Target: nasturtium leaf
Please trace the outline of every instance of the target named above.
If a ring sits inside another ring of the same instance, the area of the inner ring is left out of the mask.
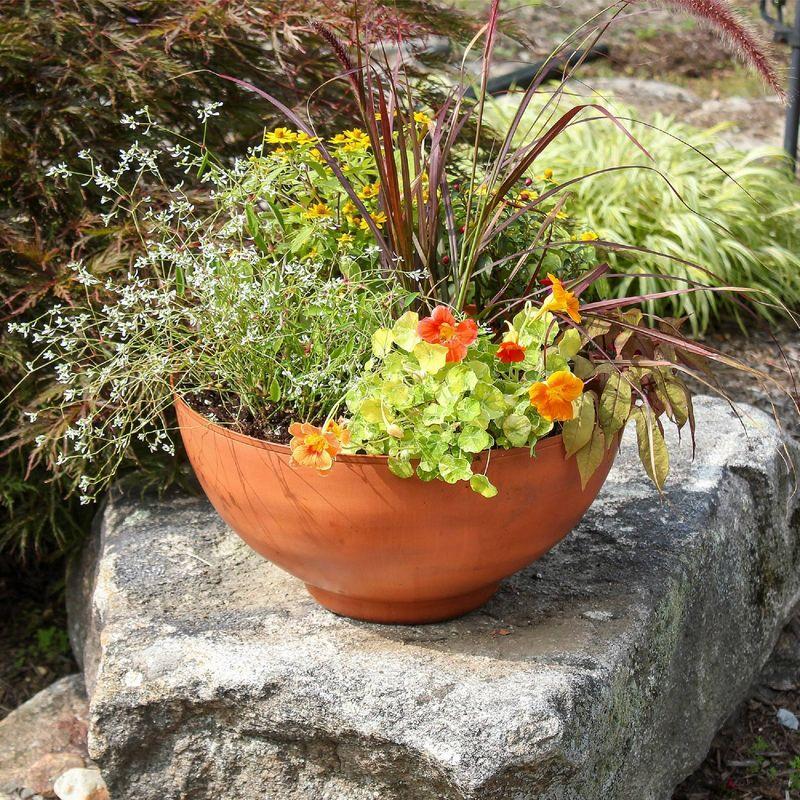
[[[390,329],[380,328],[373,333],[372,338],[372,351],[375,356],[379,358],[385,357],[391,350],[393,342],[393,335]]]
[[[515,316],[512,325],[518,332],[518,343],[526,348],[539,347],[552,344],[558,333],[558,326],[555,322],[555,318],[550,312],[546,312],[540,316],[538,309],[528,307]]]
[[[488,365],[480,361],[472,360],[473,361],[464,362],[464,366],[468,367],[480,381],[486,381],[491,379],[491,370]]]
[[[513,407],[512,413],[517,414],[524,415],[531,410],[530,401],[526,391],[526,397],[518,402]]]
[[[381,397],[386,404],[398,409],[404,409],[409,407],[412,401],[411,392],[408,386],[399,381],[386,381],[381,387]]]
[[[431,481],[437,477],[437,471],[432,469],[424,469],[421,462],[417,468],[416,473],[418,478],[423,481],[427,482]]]
[[[478,453],[489,448],[493,441],[490,435],[486,431],[479,427],[474,425],[466,425],[458,438],[458,447],[465,452],[474,453]]]
[[[277,403],[280,399],[281,395],[281,386],[279,382],[276,378],[273,378],[269,386],[269,395],[270,399],[273,403]]]
[[[482,409],[490,419],[496,419],[500,417],[505,413],[506,407],[505,399],[502,393],[496,387],[484,382],[479,382],[475,387],[471,395],[480,401]]]
[[[414,469],[409,460],[402,460],[397,458],[389,457],[386,463],[391,473],[400,478],[408,478],[412,477],[414,473]]]
[[[636,426],[639,455],[646,472],[661,493],[669,471],[669,456],[662,434],[652,413],[641,408],[637,408],[634,413]]]
[[[390,379],[401,379],[403,375],[409,371],[409,367],[410,359],[402,352],[398,350],[393,350],[387,354],[383,360],[383,366],[379,368],[383,377]]]
[[[481,413],[481,405],[479,401],[472,397],[463,397],[456,405],[456,415],[459,421],[466,422],[470,422],[477,419]]]
[[[594,393],[586,392],[575,401],[575,415],[573,419],[563,423],[563,439],[567,456],[570,457],[580,450],[590,441],[595,425],[595,412]]]
[[[553,422],[537,415],[532,421],[532,432],[535,437],[539,439],[550,433],[554,426]]]
[[[546,359],[546,371],[549,375],[555,372],[569,370],[569,366],[567,361],[560,353],[553,351],[548,351]]]
[[[564,332],[558,345],[558,351],[561,356],[568,360],[573,358],[578,352],[581,346],[581,337],[579,331],[573,327]]]
[[[430,374],[435,374],[445,366],[448,349],[442,345],[429,343],[424,341],[414,345],[413,352],[421,368],[426,372]]]
[[[438,388],[435,395],[437,402],[449,411],[452,410],[459,398],[459,394],[454,392],[447,383],[441,383]]]
[[[616,432],[623,428],[631,412],[631,385],[625,375],[615,371],[610,374],[600,400],[598,413],[599,421],[606,438],[606,443],[610,446],[613,437]]]
[[[486,476],[482,474],[473,474],[470,479],[470,486],[472,490],[487,498],[491,498],[497,495],[498,491],[496,487],[492,484]]]
[[[443,424],[447,412],[444,407],[436,403],[431,403],[423,409],[422,416],[422,423],[427,426]]]
[[[445,482],[453,484],[460,480],[469,480],[472,474],[470,462],[462,456],[457,456],[450,454],[446,454],[440,459],[438,467],[439,474]]]
[[[602,430],[598,427],[594,427],[590,439],[575,455],[576,460],[581,480],[582,488],[585,488],[590,478],[602,462],[605,451],[605,438]]]
[[[368,398],[361,403],[357,412],[365,421],[372,424],[382,422],[384,417],[381,401],[374,398]]]
[[[503,421],[502,428],[505,435],[511,445],[515,447],[521,447],[526,445],[531,431],[531,421],[525,416],[517,414],[509,414]]]
[[[446,381],[451,390],[457,394],[461,394],[467,391],[471,391],[477,383],[478,379],[474,372],[467,366],[463,364],[457,364],[451,366],[446,375]]]
[[[443,450],[445,450],[447,446],[455,440],[458,432],[449,427],[443,427],[437,434],[439,441],[443,446]]]
[[[417,327],[419,323],[419,315],[415,312],[407,311],[396,321],[392,329],[394,341],[398,346],[407,352],[411,352],[420,341],[420,338],[417,332]]]

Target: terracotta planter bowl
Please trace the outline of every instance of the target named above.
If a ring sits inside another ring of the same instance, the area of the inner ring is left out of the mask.
[[[304,581],[313,598],[333,612],[358,619],[389,623],[424,623],[456,617],[481,605],[493,595],[501,580],[535,561],[564,537],[580,521],[605,480],[616,453],[616,443],[583,491],[574,458],[566,460],[561,436],[542,440],[533,459],[526,448],[491,453],[490,476],[500,492],[495,498],[484,499],[462,483],[456,485],[397,478],[389,472],[384,456],[341,456],[327,475],[290,467],[290,449],[239,434],[212,423],[177,399],[176,406],[182,437],[196,475],[219,515],[249,546],[280,567]]]

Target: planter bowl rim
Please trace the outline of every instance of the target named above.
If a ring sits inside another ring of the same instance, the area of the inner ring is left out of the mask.
[[[291,452],[289,445],[271,442],[234,431],[210,420],[187,404],[177,392],[174,395],[174,403],[181,406],[185,413],[205,427],[224,437],[245,445],[283,455],[290,456]],[[354,464],[377,463],[386,463],[389,456],[374,454],[340,454],[335,457],[337,462]],[[491,451],[491,460],[502,459],[514,456],[523,451],[528,451],[529,447],[484,451],[474,454],[474,461]],[[537,449],[563,447],[562,433],[539,440],[536,445]]]

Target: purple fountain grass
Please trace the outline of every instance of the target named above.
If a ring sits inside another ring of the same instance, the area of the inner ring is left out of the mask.
[[[694,17],[712,27],[741,59],[759,73],[769,88],[784,100],[785,94],[769,53],[768,47],[750,23],[733,9],[726,0],[656,0],[659,4],[667,6]],[[643,0],[627,0],[633,3],[641,3]]]

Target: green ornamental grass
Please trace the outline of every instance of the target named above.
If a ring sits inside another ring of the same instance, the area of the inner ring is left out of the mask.
[[[717,143],[724,124],[703,131],[658,113],[648,118],[616,102],[613,111],[653,158],[650,162],[611,120],[600,119],[573,125],[547,148],[548,165],[559,183],[602,169],[629,165],[633,168],[606,172],[572,184],[565,210],[598,232],[600,239],[633,245],[665,256],[645,252],[609,251],[603,254],[614,270],[629,277],[599,282],[597,289],[602,296],[644,295],[675,288],[674,275],[707,285],[750,287],[767,291],[756,308],[771,321],[781,314],[776,302],[795,310],[800,304],[800,184],[793,180],[778,149],[763,148],[746,153]],[[736,296],[729,293],[696,292],[648,302],[647,312],[686,317],[694,333],[701,333],[724,318],[743,320]],[[493,103],[486,113],[494,128],[503,129],[517,108],[517,98],[513,94]],[[534,121],[546,98],[536,98],[527,112],[520,136],[535,134]],[[562,111],[587,99],[564,97],[558,102]]]

